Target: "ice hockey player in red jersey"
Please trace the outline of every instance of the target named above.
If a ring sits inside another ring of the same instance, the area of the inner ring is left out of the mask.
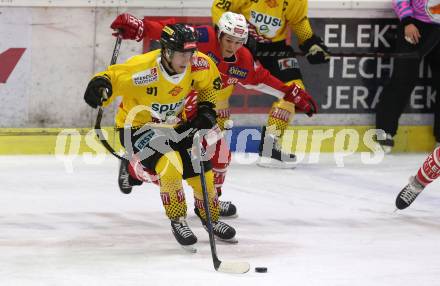
[[[416,175],[411,177],[410,178],[409,182],[398,195],[396,199],[396,207],[399,209],[404,209],[411,205],[417,197],[423,190],[426,186],[432,182],[440,176],[440,147],[437,147],[425,160],[423,164],[419,169]]]
[[[243,46],[248,36],[248,30],[246,21],[243,15],[230,12],[226,12],[222,15],[215,28],[209,25],[195,26],[198,36],[198,49],[206,54],[216,63],[221,75],[223,85],[216,102],[217,122],[221,130],[227,129],[230,122],[229,98],[236,84],[240,84],[246,88],[253,89],[272,95],[282,100],[284,106],[279,109],[278,116],[288,121],[293,113],[284,113],[284,109],[293,110],[297,109],[304,112],[310,117],[317,112],[317,105],[313,98],[298,85],[294,83],[287,85],[271,75],[269,71],[256,62],[248,49]],[[174,23],[175,19],[168,19],[163,21],[141,20],[129,14],[121,14],[112,23],[111,28],[119,31],[124,39],[130,39],[140,41],[145,37],[155,40],[159,38],[162,27],[167,24]],[[216,188],[219,195],[221,195],[223,183],[225,179],[226,170],[230,162],[231,154],[224,141],[220,140],[217,144],[216,152],[212,160]],[[222,216],[234,216],[237,208],[230,202],[220,201],[220,212]],[[290,155],[280,152],[273,154],[274,150],[271,147],[264,151],[271,153],[267,157],[275,158],[281,162],[287,162],[291,159]],[[190,104],[186,104],[187,109],[192,109]],[[269,142],[267,146],[274,145]]]

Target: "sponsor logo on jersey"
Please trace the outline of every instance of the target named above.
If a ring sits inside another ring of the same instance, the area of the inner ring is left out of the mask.
[[[184,193],[182,189],[178,190],[177,189],[176,194],[178,203],[181,203],[185,201],[185,197]]]
[[[170,205],[171,203],[171,201],[170,196],[168,192],[161,192],[160,195],[164,206],[165,205]]]
[[[242,69],[237,66],[230,66],[227,72],[230,76],[236,77],[241,79],[245,79],[248,73],[248,70],[246,69]]]
[[[184,104],[184,99],[181,100],[181,101],[173,103],[167,104],[156,103],[152,103],[151,107],[153,112],[152,116],[163,121],[165,121],[168,117],[173,116],[174,116],[179,113],[180,113],[183,108]]]
[[[221,60],[217,58],[212,52],[208,52],[207,55],[213,60],[216,65],[218,65],[220,61]]]
[[[192,71],[196,71],[205,70],[209,69],[209,62],[205,59],[201,57],[195,57],[193,61],[192,62],[192,67],[191,65]]]
[[[278,60],[279,69],[282,70],[297,68],[298,70],[299,66],[298,62],[296,58],[284,58]]]
[[[153,137],[155,134],[156,133],[152,130],[149,130],[143,134],[138,140],[137,139],[134,145],[138,150],[142,150],[148,145],[150,141]]]
[[[183,88],[179,86],[175,86],[172,90],[170,90],[168,94],[170,94],[172,96],[177,96],[183,89]]]
[[[220,73],[222,82],[222,88],[225,88],[231,85],[234,85],[238,83],[239,81],[239,79],[235,77],[232,77],[226,74],[222,73]]]
[[[273,8],[278,7],[278,4],[276,0],[265,0],[266,5],[270,8]]]
[[[158,80],[158,72],[157,67],[155,67],[135,74],[133,74],[132,78],[134,85],[147,85]]]
[[[220,118],[229,118],[230,116],[230,109],[228,108],[224,109],[217,110],[217,116]]]
[[[269,27],[266,25],[261,25],[259,28],[259,32],[262,34],[267,34],[269,31]]]
[[[228,77],[226,81],[226,82],[228,86],[230,85],[234,85],[238,83],[238,79],[234,77]]]
[[[276,33],[281,26],[282,24],[282,20],[276,17],[268,15],[254,11],[251,11],[251,19],[249,20],[251,24],[258,28],[258,32],[263,35],[271,37],[275,36]]]

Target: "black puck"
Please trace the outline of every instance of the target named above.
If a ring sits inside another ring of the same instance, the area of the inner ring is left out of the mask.
[[[267,271],[267,267],[255,267],[255,272],[262,273],[266,273]]]

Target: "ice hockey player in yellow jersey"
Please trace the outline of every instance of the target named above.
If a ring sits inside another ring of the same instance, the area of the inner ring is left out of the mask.
[[[214,0],[212,6],[212,17],[213,23],[217,23],[224,12],[228,11],[243,14],[248,22],[249,34],[247,45],[258,61],[276,77],[287,84],[294,82],[304,88],[298,62],[293,53],[293,48],[286,43],[289,28],[296,36],[301,50],[306,53],[307,60],[312,64],[328,63],[330,56],[328,50],[321,38],[314,34],[307,16],[308,0]],[[295,154],[285,154],[281,151],[279,139],[283,136],[285,130],[292,119],[295,111],[295,107],[282,99],[274,103],[270,112],[266,127],[263,127],[262,138],[259,151],[260,156],[272,158],[272,162],[268,162],[267,166],[284,167],[283,161],[290,161],[295,160]]]
[[[209,57],[198,51],[196,47],[197,37],[192,28],[181,24],[164,26],[160,39],[161,49],[133,57],[125,63],[111,66],[105,71],[97,73],[88,84],[84,97],[85,101],[92,107],[107,106],[118,96],[123,97],[116,116],[116,126],[119,130],[121,143],[131,156],[136,156],[144,169],[153,174],[160,187],[160,194],[166,214],[171,221],[172,232],[179,243],[192,251],[197,239],[186,222],[187,207],[182,182],[184,178],[194,191],[194,198],[202,218],[207,218],[203,206],[203,197],[200,179],[193,167],[190,154],[192,143],[192,136],[195,130],[211,129],[216,123],[215,103],[218,92],[221,88],[221,81],[218,69]],[[235,242],[235,229],[219,220],[218,198],[214,186],[213,175],[209,161],[204,161],[205,173],[214,233],[218,239]],[[197,116],[188,123],[183,110],[185,98],[192,89],[198,92]],[[128,175],[130,184],[141,182],[131,171]],[[124,161],[126,170],[133,166]]]

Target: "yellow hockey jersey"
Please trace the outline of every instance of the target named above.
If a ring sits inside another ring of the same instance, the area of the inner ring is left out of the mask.
[[[149,122],[159,122],[174,123],[175,119],[181,117],[186,97],[192,89],[198,92],[198,102],[207,101],[216,104],[216,100],[219,91],[222,87],[221,79],[217,68],[210,58],[201,52],[197,52],[184,72],[178,75],[170,76],[164,69],[160,62],[160,49],[143,54],[135,56],[124,63],[111,66],[106,71],[98,73],[94,76],[105,76],[110,79],[112,86],[112,95],[103,105],[108,106],[116,97],[121,96],[122,100],[116,116],[116,127],[121,128],[125,126],[140,127]]]
[[[307,0],[214,0],[212,6],[212,14],[213,24],[217,23],[223,13],[227,11],[243,14],[249,23],[255,27],[257,33],[264,38],[273,42],[285,40],[287,35],[287,27],[290,27],[297,37],[300,45],[314,34],[307,16],[308,4]]]

